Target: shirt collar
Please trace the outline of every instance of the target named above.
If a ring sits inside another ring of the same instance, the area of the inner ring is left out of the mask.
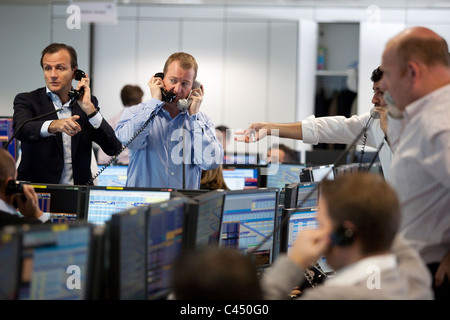
[[[5,202],[4,200],[0,199],[0,211],[9,212],[7,213],[14,214],[18,214],[17,210],[12,206]]]
[[[56,107],[60,108],[64,105],[62,105],[62,102],[57,94],[53,93],[46,85],[46,94],[49,96]],[[71,101],[70,98],[69,100],[64,106],[69,106]]]
[[[449,93],[450,91],[450,84],[449,84],[435,90],[421,98],[411,103],[407,106],[403,112],[403,114],[404,118],[409,119],[410,119],[421,112],[427,110],[424,110],[423,106],[427,105],[430,101],[434,101],[440,97],[445,95]]]
[[[326,286],[349,286],[359,282],[367,280],[370,275],[373,274],[374,270],[381,271],[379,272],[394,269],[397,265],[395,256],[392,254],[383,254],[385,255],[370,256],[372,257],[365,258],[357,262],[343,268],[336,272],[336,275],[331,278],[327,281],[325,283]]]

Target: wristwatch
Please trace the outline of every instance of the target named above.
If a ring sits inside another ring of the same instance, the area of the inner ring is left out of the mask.
[[[90,119],[93,118],[99,111],[99,110],[98,106],[95,111],[88,115],[86,116]]]

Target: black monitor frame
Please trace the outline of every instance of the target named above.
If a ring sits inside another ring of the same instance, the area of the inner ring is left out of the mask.
[[[63,213],[72,213],[73,207],[76,208],[73,213],[76,213],[76,220],[84,220],[86,190],[87,186],[77,185],[49,184],[38,183],[34,183],[24,182],[34,187],[35,193],[50,193],[51,197],[58,200],[52,200],[50,204],[50,213],[57,214],[58,212]],[[59,199],[58,196],[64,196],[64,199]],[[66,222],[65,220],[60,222]]]

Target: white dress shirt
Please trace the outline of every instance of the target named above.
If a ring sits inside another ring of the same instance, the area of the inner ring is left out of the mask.
[[[312,144],[323,143],[332,143],[351,144],[367,125],[371,114],[368,112],[360,115],[355,115],[349,118],[342,116],[333,116],[316,118],[312,116],[302,120],[302,126],[303,142]],[[389,176],[389,170],[392,158],[392,153],[388,143],[384,140],[385,134],[381,128],[379,119],[372,119],[369,124],[367,131],[367,138],[366,145],[378,149],[382,143],[384,143],[379,153],[379,157],[385,179]],[[358,143],[362,144],[362,138]]]
[[[440,262],[442,258],[450,249],[450,85],[447,85],[408,105],[402,114],[402,119],[393,119],[388,114],[388,135],[394,155],[390,173],[390,181],[396,190],[398,194],[402,208],[402,218],[400,231],[413,247],[417,249],[426,263]]]
[[[72,164],[71,141],[71,136],[62,131],[63,148],[64,158],[64,167],[59,184],[74,184],[73,175]],[[59,97],[47,88],[47,95],[49,95],[54,105],[55,109],[58,109],[64,107],[61,111],[57,112],[58,119],[64,119],[68,118],[72,116],[72,111],[69,107],[71,101],[70,100],[63,105]],[[95,116],[89,119],[89,121],[95,128],[99,128],[103,118],[99,111]],[[48,132],[48,128],[53,120],[51,120],[44,122],[41,128],[41,137],[47,137],[55,134]],[[91,167],[96,167],[96,162],[94,166],[95,156],[91,162]]]

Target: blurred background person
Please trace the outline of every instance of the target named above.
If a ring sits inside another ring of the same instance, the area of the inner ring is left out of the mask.
[[[120,95],[123,106],[122,110],[114,116],[108,120],[109,124],[115,129],[116,126],[125,108],[136,105],[142,102],[142,100],[144,93],[140,87],[136,85],[130,85],[128,84],[123,87],[120,93]],[[117,164],[129,165],[129,156],[128,149],[124,149],[116,159]],[[97,161],[100,165],[108,163],[112,158],[104,153],[102,149],[99,149],[97,155]]]

